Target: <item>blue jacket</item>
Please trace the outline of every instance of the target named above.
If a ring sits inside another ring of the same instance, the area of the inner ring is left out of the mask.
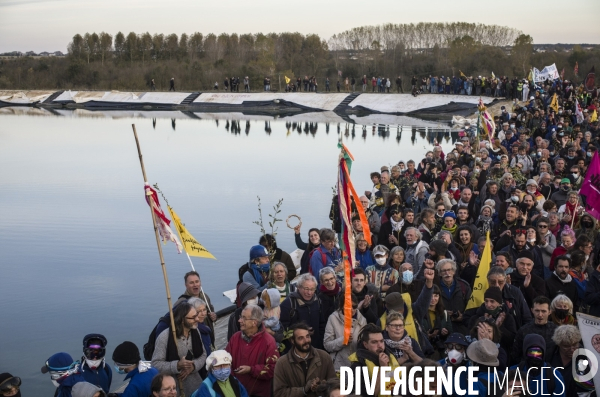
[[[109,393],[112,380],[112,371],[109,365],[104,360],[100,367],[94,370],[91,369],[85,361],[85,356],[82,359],[81,371],[83,376],[86,381],[98,387],[102,388],[104,392]]]
[[[60,386],[57,389],[54,397],[72,397],[71,391],[73,386],[74,385],[79,382],[84,382],[86,381],[81,373],[77,373],[67,377],[67,378],[60,382]]]
[[[151,368],[146,371],[140,374],[138,368],[137,368],[127,374],[124,380],[127,381],[129,378],[129,383],[125,389],[123,393],[118,393],[119,396],[124,397],[146,397],[151,395],[151,383],[153,378],[159,373],[157,369]]]
[[[211,354],[211,347],[212,343],[211,336],[211,331],[210,329],[207,325],[198,323],[198,329],[200,333],[203,344],[204,347],[206,351],[207,357]]]
[[[207,377],[202,383],[198,389],[190,397],[223,397],[223,394],[220,388],[219,384],[217,380],[211,372],[209,372]],[[229,380],[236,396],[237,397],[248,397],[248,394],[244,386],[232,375],[230,375]]]
[[[337,266],[337,264],[341,263],[341,255],[339,250],[334,247],[332,251],[328,251],[322,244],[314,250],[310,259],[310,264],[311,274],[314,275],[319,283],[319,273],[322,268],[326,266],[333,267]],[[323,263],[323,253],[325,256],[325,263]]]
[[[363,253],[359,253],[358,247],[355,251],[355,260],[359,262],[360,263],[360,267],[364,270],[369,266],[374,265],[376,264],[373,258],[372,252],[368,249]]]

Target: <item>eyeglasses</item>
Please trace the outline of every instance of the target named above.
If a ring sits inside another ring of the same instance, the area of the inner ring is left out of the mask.
[[[450,343],[445,345],[448,350],[457,350],[461,351],[465,349],[465,346],[458,344],[455,343],[453,344]]]
[[[516,235],[523,234],[525,234],[526,236],[527,230],[525,229],[516,229],[515,232]]]
[[[548,228],[548,225],[542,224],[538,224],[538,228]]]
[[[301,289],[308,292],[312,292],[316,291],[316,288],[310,288],[304,287],[300,287],[300,289]]]
[[[404,328],[404,324],[388,324],[389,327],[395,329],[399,329]]]

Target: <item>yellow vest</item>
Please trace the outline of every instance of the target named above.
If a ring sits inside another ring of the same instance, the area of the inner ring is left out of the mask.
[[[402,293],[401,295],[405,304],[408,308],[408,313],[404,320],[405,329],[410,337],[412,337],[418,344],[418,335],[416,326],[415,322],[413,318],[411,297],[409,293]],[[385,329],[386,325],[387,317],[387,313],[384,313],[380,318],[381,326],[381,330]]]
[[[400,366],[397,361],[394,355],[390,354],[389,356],[390,360],[390,365],[392,373],[390,375],[390,381],[386,383],[385,387],[388,391],[392,392],[395,386],[395,381],[393,377],[393,373],[396,368]],[[375,365],[374,363],[370,361],[365,359],[365,363],[368,369],[369,376],[372,376]],[[358,358],[356,353],[351,354],[348,359],[352,362],[358,362]],[[376,394],[379,396],[383,396],[384,395]],[[378,392],[378,390],[375,391]]]

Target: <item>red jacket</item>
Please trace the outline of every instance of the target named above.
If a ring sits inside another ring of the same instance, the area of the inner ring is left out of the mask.
[[[232,370],[237,368],[242,365],[247,365],[251,367],[251,373],[241,375],[235,374],[236,378],[242,383],[247,390],[248,395],[253,395],[265,397],[271,397],[271,383],[274,376],[274,370],[276,363],[279,358],[279,353],[274,338],[263,330],[261,330],[251,338],[249,343],[243,339],[241,330],[235,333],[229,341],[226,350],[232,357]]]

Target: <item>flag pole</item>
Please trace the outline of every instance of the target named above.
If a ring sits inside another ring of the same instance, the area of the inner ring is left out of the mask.
[[[150,205],[149,204],[152,219],[155,236],[164,280],[168,304],[172,333],[172,334],[176,347],[177,345],[177,338],[173,312],[167,272],[161,245],[153,207],[151,197],[146,197],[149,201]],[[137,134],[135,124],[132,124],[132,127],[136,143],[138,153],[143,176],[144,183],[147,183],[147,179],[143,159]],[[185,396],[183,387],[182,380],[178,378],[179,385],[181,396]],[[147,193],[148,195],[152,195],[152,193]]]
[[[203,297],[206,304],[207,309],[208,313],[211,313],[210,305],[207,299],[202,287],[200,289]],[[184,250],[186,253],[186,255],[190,263],[192,270],[195,271],[195,269],[190,256],[184,248]]]

